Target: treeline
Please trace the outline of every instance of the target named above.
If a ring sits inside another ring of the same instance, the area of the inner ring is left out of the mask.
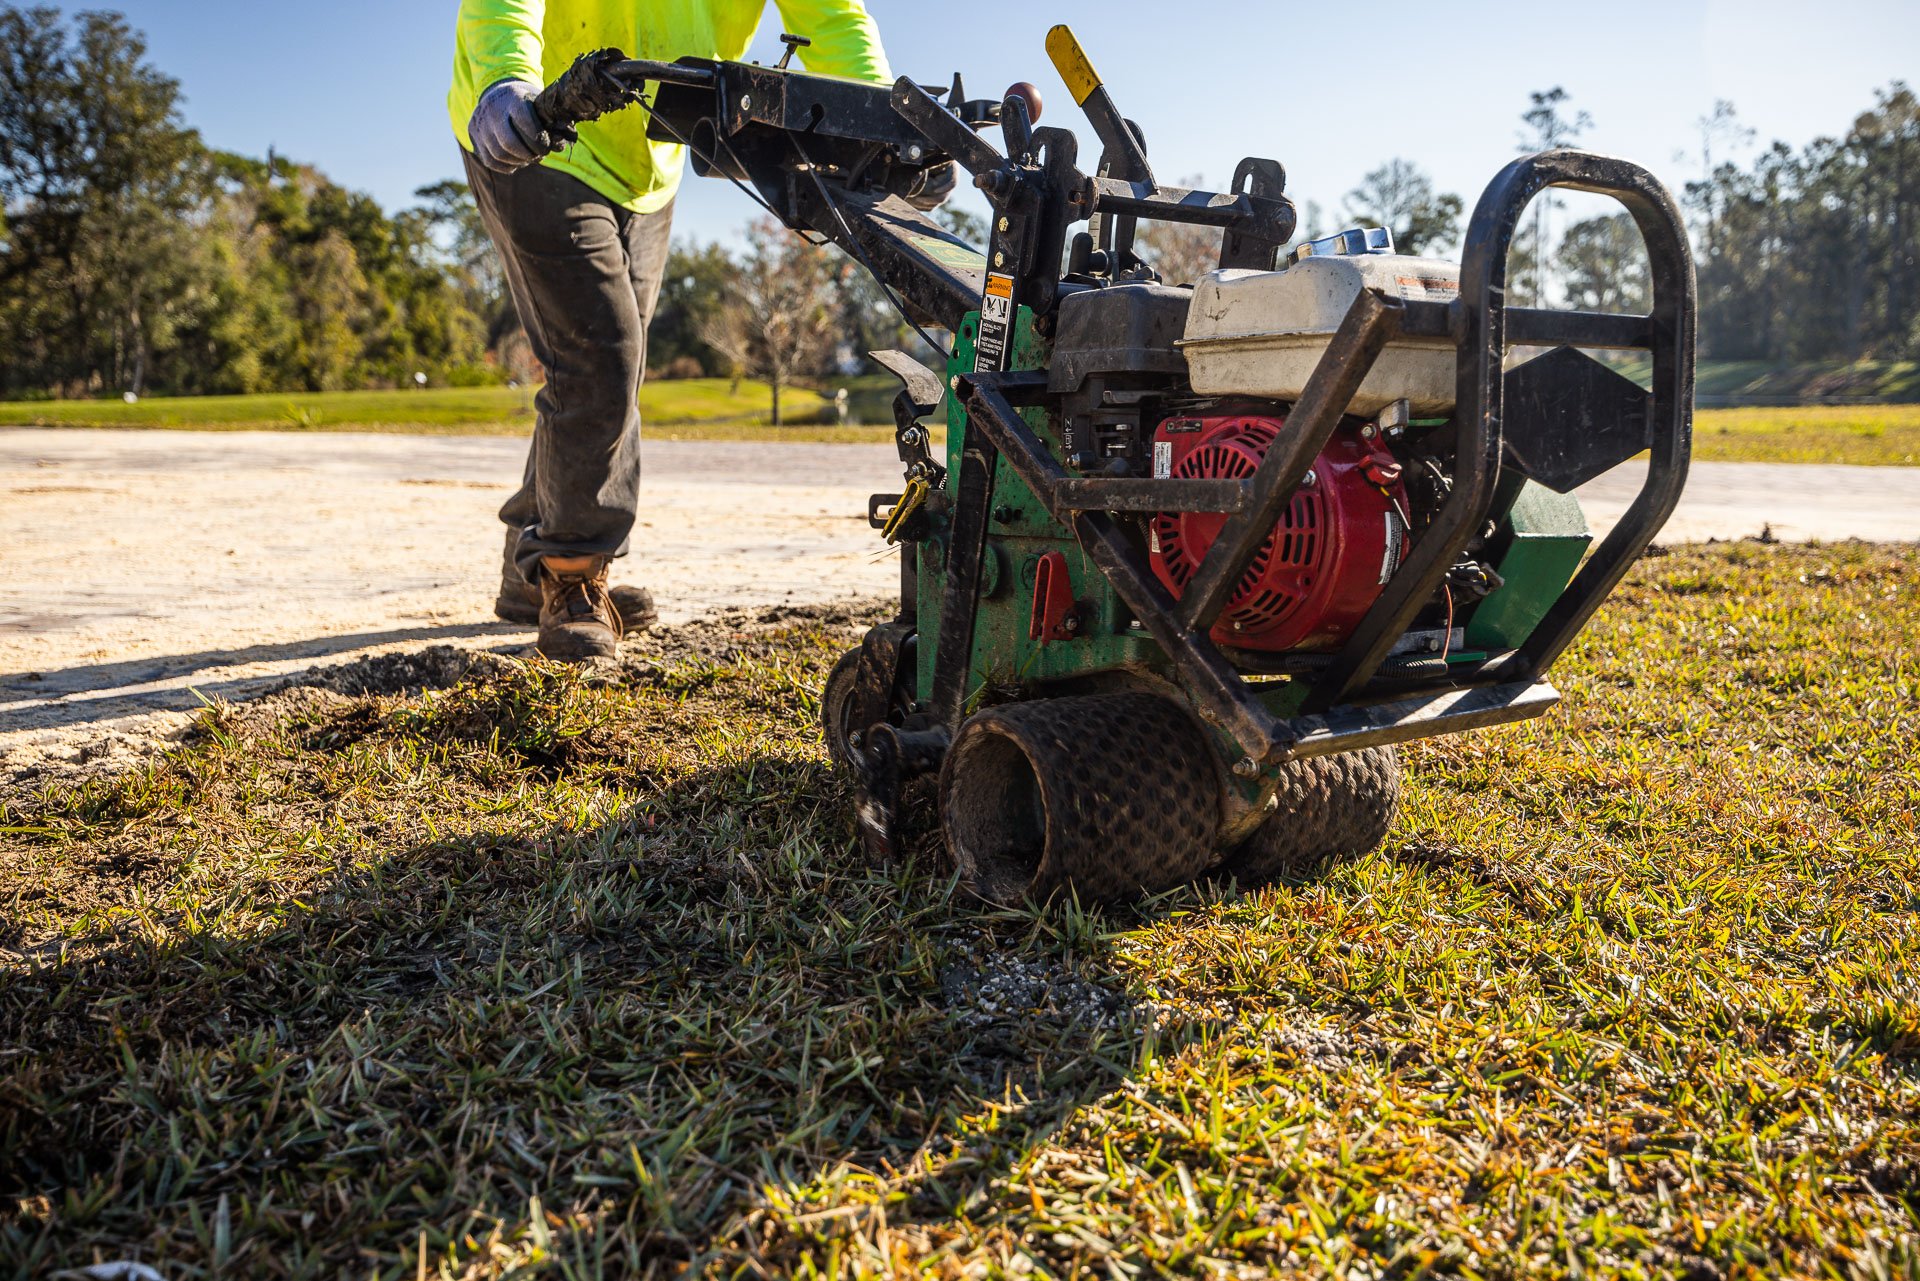
[[[343,189],[309,167],[212,151],[178,120],[178,84],[144,63],[145,43],[118,15],[88,11],[67,24],[53,8],[4,8],[0,18],[0,395],[227,392],[397,385],[421,372],[452,381],[485,377],[490,300],[476,273],[448,256],[443,223],[457,215],[455,193],[428,189],[428,205],[389,216],[372,198]]]
[[[0,398],[334,389],[538,378],[469,192],[454,180],[420,189],[415,206],[392,214],[306,165],[214,151],[180,121],[178,84],[146,63],[144,41],[118,14],[0,6]],[[1774,362],[1920,358],[1920,102],[1897,82],[1840,138],[1822,138],[1797,152],[1778,142],[1745,164],[1728,157],[1751,140],[1725,102],[1701,123],[1700,178],[1685,187],[1699,261],[1703,357]],[[777,385],[856,367],[865,350],[901,342],[902,327],[875,286],[840,256],[758,227],[736,255],[716,246],[676,246],[649,342],[655,373],[762,376]],[[1633,311],[1648,305],[1644,249],[1625,214],[1581,219],[1563,227],[1551,198],[1541,200],[1514,252],[1514,296],[1536,304]],[[1402,252],[1445,253],[1457,244],[1466,202],[1399,158],[1369,173],[1331,216],[1307,201],[1302,236],[1359,223],[1391,227]],[[1215,261],[1218,236],[1195,228],[1144,226],[1142,251],[1169,280],[1189,281]],[[1532,95],[1519,150],[1578,144],[1593,122],[1558,88]],[[948,210],[955,229],[985,239],[977,219]]]
[[[1699,121],[1701,177],[1686,184],[1683,193],[1696,253],[1702,358],[1777,363],[1920,359],[1920,101],[1905,83],[1883,89],[1842,138],[1819,138],[1798,152],[1778,141],[1745,164],[1726,157],[1752,141],[1727,102]],[[1526,304],[1641,312],[1650,305],[1647,260],[1638,230],[1626,213],[1598,215],[1560,225],[1560,199],[1550,193],[1537,200],[1515,243],[1510,269],[1513,298]],[[1369,173],[1344,199],[1333,221],[1312,201],[1302,205],[1301,237],[1310,238],[1355,223],[1390,228],[1401,252],[1444,253],[1458,245],[1467,207],[1460,195],[1440,192],[1419,166],[1397,158]],[[1594,123],[1557,87],[1531,96],[1518,151],[1577,145]],[[1149,259],[1170,278],[1185,281],[1214,263],[1218,235],[1156,225],[1143,231]]]
[[[1898,82],[1878,93],[1875,107],[1859,116],[1844,137],[1819,139],[1797,153],[1778,141],[1746,165],[1712,162],[1713,149],[1750,138],[1725,102],[1701,126],[1709,173],[1687,191],[1698,220],[1696,240],[1702,309],[1702,352],[1710,358],[1769,362],[1920,358],[1920,101],[1906,84]]]

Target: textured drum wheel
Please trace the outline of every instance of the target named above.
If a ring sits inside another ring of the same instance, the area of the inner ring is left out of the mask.
[[[852,723],[852,704],[856,693],[861,649],[856,647],[842,656],[831,670],[822,689],[820,701],[820,720],[823,737],[829,756],[835,767],[851,775],[853,771],[852,750],[848,739],[854,731]]]
[[[1071,887],[1083,900],[1114,901],[1164,890],[1200,875],[1212,865],[1220,810],[1219,775],[1204,735],[1183,705],[1159,695],[1133,692],[1083,697],[1046,699],[985,710],[963,723],[945,760],[940,779],[941,816],[947,843],[967,887],[987,900],[1009,905]]]
[[[1292,762],[1282,768],[1276,810],[1224,864],[1224,870],[1246,887],[1305,872],[1327,859],[1353,857],[1372,851],[1384,840],[1398,806],[1401,770],[1396,749],[1390,746]]]

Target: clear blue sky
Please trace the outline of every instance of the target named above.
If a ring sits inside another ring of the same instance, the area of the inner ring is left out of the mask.
[[[953,5],[928,0],[870,0],[896,70],[935,83],[962,69],[977,96],[1031,78],[1048,94],[1048,122],[1087,131],[1043,54],[1043,34],[1054,21],[1074,24],[1124,111],[1142,123],[1162,177],[1198,174],[1220,183],[1244,154],[1271,156],[1287,165],[1293,195],[1333,209],[1367,169],[1394,155],[1410,158],[1471,201],[1513,150],[1528,91],[1561,84],[1596,123],[1583,145],[1640,160],[1676,184],[1698,170],[1675,155],[1697,149],[1695,122],[1719,98],[1731,99],[1763,144],[1778,137],[1797,147],[1819,135],[1840,133],[1892,78],[1920,79],[1920,1],[1856,0],[1829,8],[1771,0],[1623,0],[1610,4],[1404,2],[1279,4],[1263,0],[1110,0],[981,0]],[[87,7],[118,8],[149,36],[153,61],[183,82],[186,118],[215,145],[256,155],[273,146],[396,208],[420,185],[458,172],[443,105],[456,0],[95,0]],[[753,211],[728,184],[687,179],[677,227],[699,238],[729,237]],[[754,57],[777,51],[778,15],[766,19]]]

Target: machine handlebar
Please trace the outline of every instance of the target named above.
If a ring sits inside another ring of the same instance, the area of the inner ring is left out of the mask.
[[[534,110],[546,133],[546,151],[551,152],[577,139],[577,126],[639,102],[645,85],[650,82],[698,86],[712,85],[715,76],[710,67],[627,58],[621,50],[609,48],[581,55],[568,70],[545,88],[534,100]]]

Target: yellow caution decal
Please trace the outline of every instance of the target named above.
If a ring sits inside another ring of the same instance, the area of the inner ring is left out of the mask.
[[[1047,35],[1046,48],[1049,56],[1077,104],[1083,105],[1102,83],[1081,45],[1068,26],[1061,24],[1053,27]]]

